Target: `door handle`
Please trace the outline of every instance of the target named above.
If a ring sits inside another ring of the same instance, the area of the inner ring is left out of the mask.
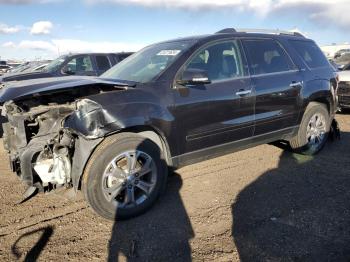
[[[303,82],[301,81],[297,82],[293,81],[290,85],[290,87],[296,87],[304,85],[303,84]]]
[[[252,90],[241,90],[237,92],[236,93],[237,96],[241,96],[251,94]]]

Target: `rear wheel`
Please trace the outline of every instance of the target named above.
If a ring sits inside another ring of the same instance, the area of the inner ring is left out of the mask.
[[[151,141],[136,134],[130,133],[122,133],[106,138],[97,148],[90,159],[83,175],[82,187],[86,199],[94,211],[105,218],[113,220],[118,219],[127,219],[145,212],[155,202],[166,182],[167,168],[161,152],[158,146]]]
[[[308,155],[312,155],[318,153],[322,149],[325,144],[327,140],[330,127],[330,119],[328,111],[325,105],[320,103],[312,102],[308,106],[304,114],[301,124],[299,128],[298,133],[290,142],[291,147],[297,152]]]

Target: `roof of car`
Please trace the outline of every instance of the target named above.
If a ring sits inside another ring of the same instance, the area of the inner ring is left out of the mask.
[[[228,28],[219,31],[219,32],[213,34],[201,35],[186,37],[178,38],[162,42],[163,43],[183,41],[209,41],[218,39],[222,39],[235,36],[236,37],[255,37],[260,38],[264,37],[277,38],[285,38],[303,40],[310,40],[301,34],[296,32],[292,32],[275,30],[264,30],[260,29],[248,31],[235,31],[235,29]]]
[[[87,52],[83,53],[71,53],[60,56],[63,58],[64,57],[69,57],[79,55],[112,55],[129,54],[133,54],[133,52],[106,52],[108,53],[100,52],[102,53],[94,52]]]

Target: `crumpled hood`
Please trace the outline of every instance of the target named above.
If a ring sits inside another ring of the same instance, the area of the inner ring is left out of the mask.
[[[3,83],[0,87],[0,102],[1,104],[7,101],[11,100],[15,101],[24,98],[32,96],[40,96],[40,94],[47,94],[59,92],[60,90],[69,89],[77,87],[99,84],[110,85],[127,86],[128,83],[115,80],[96,77],[72,76],[66,76],[68,77],[45,78],[40,79],[28,80],[16,82]]]
[[[20,72],[18,73],[9,73],[5,74],[0,77],[0,83],[12,81],[19,81],[31,79],[35,79],[53,77],[54,75],[54,74],[47,72]]]

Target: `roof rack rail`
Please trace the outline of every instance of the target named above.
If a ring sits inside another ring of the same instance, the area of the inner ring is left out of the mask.
[[[238,32],[245,33],[263,33],[267,34],[286,35],[302,37],[306,37],[305,36],[298,32],[293,32],[284,30],[274,29],[242,29],[226,28],[216,32],[216,34],[227,33],[234,33]]]
[[[216,33],[216,34],[227,33],[233,33],[238,32],[233,28],[226,28],[221,30],[217,32]]]
[[[285,35],[289,35],[294,36],[305,37],[301,33],[277,29],[238,29],[235,31],[239,32],[252,33],[263,33],[268,34]]]

